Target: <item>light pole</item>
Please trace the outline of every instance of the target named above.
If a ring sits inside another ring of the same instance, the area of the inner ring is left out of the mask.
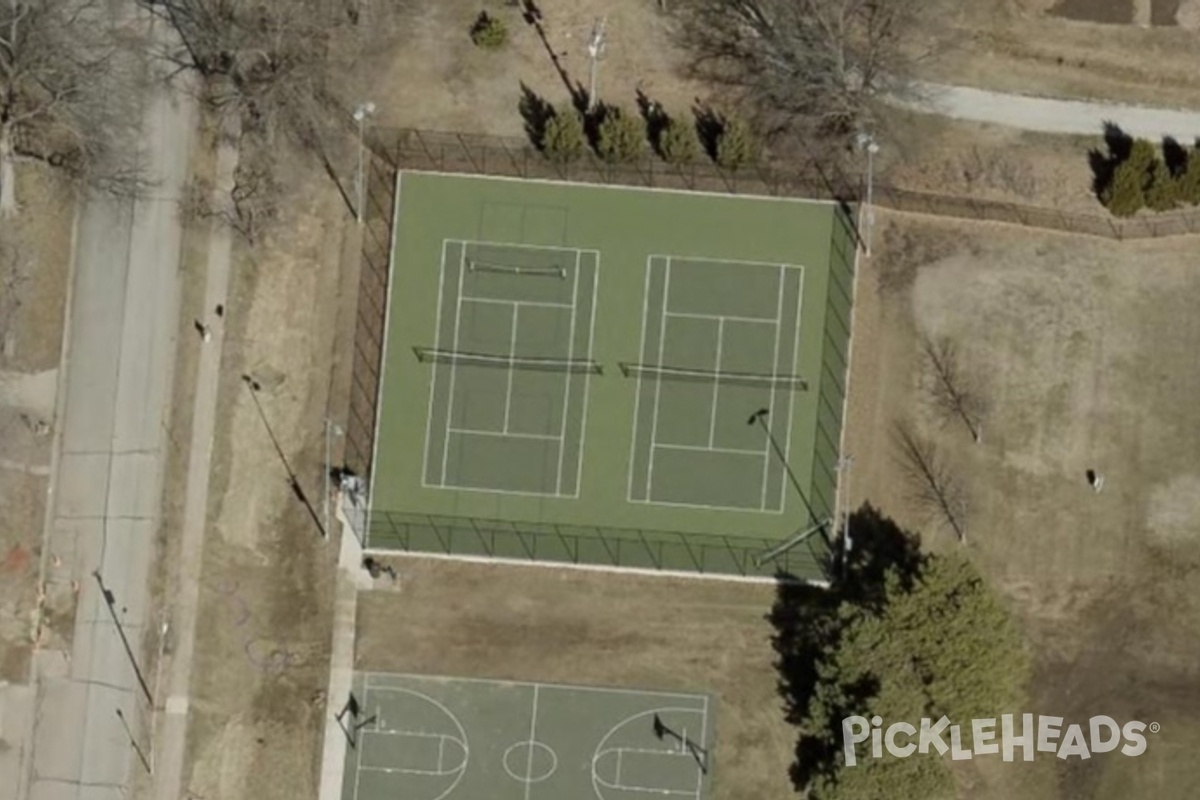
[[[873,157],[879,150],[879,146],[872,134],[862,132],[857,135],[856,144],[860,150],[865,150],[867,154],[867,191],[864,209],[865,223],[865,231],[863,235],[863,247],[864,255],[870,256],[871,231],[874,219],[873,204]]]
[[[357,219],[360,226],[364,221],[365,191],[364,169],[365,145],[365,131],[366,119],[375,112],[376,105],[372,102],[366,102],[357,106],[353,113],[353,117],[358,123],[358,154],[356,178]]]
[[[605,34],[606,18],[598,20],[593,30],[587,49],[590,61],[590,72],[587,111],[590,112],[594,110],[597,101],[596,92],[598,65],[599,59],[603,53],[605,44]]]
[[[845,488],[842,492],[845,501],[848,505],[850,501],[850,471],[853,464],[853,456],[848,455],[838,459],[837,468],[845,482]],[[849,521],[851,512],[848,508],[844,513],[843,528],[843,554],[844,560],[849,556],[852,546]]]
[[[323,530],[324,536],[328,539],[330,519],[329,501],[331,493],[331,460],[332,440],[334,436],[344,436],[344,430],[330,419],[325,418],[325,459],[324,463],[325,485],[323,504],[323,519],[324,523]]]

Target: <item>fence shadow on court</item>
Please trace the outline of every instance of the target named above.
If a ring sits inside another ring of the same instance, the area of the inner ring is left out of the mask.
[[[887,574],[894,571],[905,586],[911,585],[924,563],[918,536],[905,530],[869,503],[850,514],[849,523],[853,546],[850,556],[834,566],[838,576],[828,591],[790,580],[778,581],[775,602],[767,617],[773,628],[772,644],[775,651],[779,693],[783,701],[786,720],[797,727],[806,721],[817,688],[821,654],[838,645],[845,622],[838,610],[846,605],[866,610],[877,609],[884,603]],[[790,777],[797,791],[804,791],[814,777],[831,768],[837,758],[841,733],[839,728],[826,737],[799,732]],[[879,688],[868,682],[848,688],[843,697],[843,707],[830,717],[834,724],[845,716],[859,712]],[[842,552],[843,540],[839,537],[833,544],[833,552]]]

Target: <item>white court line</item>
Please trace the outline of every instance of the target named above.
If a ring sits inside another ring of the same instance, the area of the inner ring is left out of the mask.
[[[380,423],[381,419],[387,361],[388,338],[390,329],[391,309],[391,293],[394,287],[394,276],[396,256],[396,229],[399,224],[400,216],[402,173],[397,170],[396,181],[396,188],[391,228],[388,232],[389,247],[388,262],[388,277],[384,300],[385,304],[383,336],[380,358],[379,379],[376,393],[373,426],[373,436],[370,485],[367,498],[365,528],[362,535],[364,543],[369,541],[373,511],[374,489],[377,472]]]
[[[571,497],[578,498],[582,490],[583,478],[582,472],[583,462],[583,455],[585,451],[589,403],[591,372],[586,372],[584,378],[583,417],[581,424],[579,450],[577,454],[576,481],[575,490]],[[598,280],[600,265],[600,253],[592,250],[594,256],[593,271],[593,285],[590,303],[590,314],[588,348],[588,360],[592,362],[594,355],[596,306],[598,301]]]
[[[470,492],[480,494],[505,495],[544,498],[553,498],[558,496],[549,492],[539,492],[519,490],[511,490],[461,484],[447,484],[443,486],[435,486],[430,488],[438,488],[458,492]],[[405,551],[397,550],[389,551],[380,549],[380,553],[391,552],[397,554]],[[511,437],[515,434],[506,434]]]
[[[623,752],[623,749],[617,749],[617,761],[615,773],[615,782],[619,787],[621,784],[621,768]]]
[[[702,751],[704,760],[704,770],[697,770],[697,777],[696,796],[698,799],[701,793],[705,776],[712,769],[712,761],[708,750],[707,739],[709,697],[705,694],[704,699],[704,705],[702,713],[702,728],[701,737],[699,745]]]
[[[660,449],[667,449],[728,454],[746,455],[762,457],[768,454],[769,449],[759,450],[750,450],[734,448],[704,447],[689,445],[662,443],[654,443],[651,448]]]
[[[774,267],[783,267],[789,269],[803,269],[802,265],[796,265],[777,262],[769,262],[739,259],[727,259],[717,258],[680,255],[656,254],[650,254],[654,257],[664,258],[668,260],[675,259],[701,264],[706,263],[740,265]]]
[[[443,771],[444,751],[445,736],[439,736],[438,758],[437,763],[437,770],[440,775]]]
[[[636,383],[633,434],[631,438],[627,494],[627,501],[634,502],[632,493],[634,473],[633,468],[635,460],[638,438],[640,402],[643,376],[639,373]],[[652,272],[653,257],[648,257],[646,265],[643,298],[642,329],[638,355],[640,361],[645,361],[645,349],[647,329],[650,323],[648,303]]]
[[[662,375],[656,375],[654,408],[652,417],[651,442],[645,495],[647,502],[652,502],[652,484],[654,465],[654,450],[653,445],[656,441],[656,437],[662,381]],[[660,339],[657,364],[662,364],[665,345],[665,337],[667,318],[665,314],[668,308],[671,267],[671,258],[667,257],[666,262],[662,306],[661,310],[662,314],[660,325]]]
[[[462,315],[462,294],[465,269],[465,258],[466,250],[465,246],[460,250],[459,275],[456,300],[455,323],[452,348],[454,352],[458,352],[458,344]],[[452,367],[450,378],[446,428],[453,424],[454,391],[457,369]],[[443,451],[443,462],[441,478],[441,486],[446,486],[446,477],[450,436],[446,433]]]
[[[560,496],[562,491],[563,465],[563,460],[565,449],[565,436],[567,421],[569,413],[572,376],[569,372],[565,377],[564,382],[563,400],[561,409],[562,417],[559,439],[559,447],[555,494]],[[568,333],[569,339],[568,362],[573,361],[574,353],[576,310],[578,303],[579,271],[579,253],[576,251],[573,280],[572,300]]]
[[[749,317],[736,315],[716,314],[706,314],[686,312],[671,311],[666,312],[668,317],[707,320],[725,320],[745,323],[762,324],[767,324],[778,323],[778,319],[773,320],[765,317]]]
[[[529,740],[530,743],[527,761],[525,788],[525,800],[529,800],[529,795],[532,784],[528,779],[532,774],[532,764],[534,749],[532,745],[536,741],[536,727],[538,703],[540,687],[535,685],[534,689],[533,702]]]
[[[775,323],[775,334],[772,367],[772,373],[773,379],[777,375],[780,343],[783,301],[783,289],[785,285],[786,273],[781,265],[779,272],[777,311]],[[760,499],[760,509],[766,511],[766,498],[769,474],[770,459],[764,459]],[[776,388],[773,383],[768,402],[768,416],[770,420],[768,427],[773,423],[773,418],[770,416],[774,409],[774,403]]]
[[[507,371],[507,383],[504,412],[503,433],[508,434],[513,382],[515,374],[515,362],[510,362]],[[513,305],[512,310],[510,336],[509,359],[515,359],[516,355],[515,347],[519,322],[519,306]]]
[[[470,295],[465,295],[461,299],[465,302],[488,304],[541,307],[560,308],[573,308],[570,304],[540,301],[510,300],[495,298],[488,298]]]
[[[756,515],[769,514],[777,515],[783,512],[778,511],[764,510],[757,507],[726,506],[696,503],[688,503],[676,501],[648,500],[644,501],[632,501],[658,506],[694,509],[700,509],[708,511],[751,513]]]
[[[655,698],[686,699],[700,701],[707,700],[704,694],[690,694],[674,692],[633,689],[596,687],[592,686],[529,681],[477,678],[408,673],[379,672],[369,671],[360,673],[371,687],[373,691],[388,691],[424,694],[408,687],[386,685],[386,681],[397,679],[422,683],[438,683],[442,684],[471,683],[530,688],[553,691],[578,691]],[[704,707],[701,705],[694,708],[682,707],[678,710],[698,713]],[[384,679],[384,683],[369,684],[371,678]]]
[[[560,437],[555,435],[547,434],[530,434],[515,432],[494,431],[479,429],[448,428],[449,433],[464,435],[474,435],[506,438],[527,439],[554,441],[559,441]]]
[[[426,423],[426,438],[422,466],[422,486],[430,486],[428,479],[428,461],[433,431],[432,426],[434,399],[437,383],[439,362],[435,360],[433,366],[429,394]],[[439,275],[437,307],[435,314],[435,342],[440,346],[440,323],[444,298],[444,281],[446,269],[446,260],[447,246],[451,240],[443,240]],[[446,425],[451,425],[448,418]]]
[[[607,190],[614,191],[674,194],[715,198],[727,200],[731,198],[731,194],[705,191],[646,186],[609,184],[582,184],[576,182],[553,179],[515,177],[500,175],[485,175],[433,170],[407,169],[403,172],[436,176],[444,178],[489,181],[500,181],[561,186],[573,190]],[[775,203],[796,204],[819,206],[840,206],[839,201],[780,196],[740,193],[732,196],[736,199],[744,199],[758,202],[767,201]]]
[[[365,548],[362,554],[383,557],[394,557],[470,563],[491,566],[498,564],[560,570],[570,570],[621,575],[634,575],[657,578],[676,578],[686,580],[702,580],[763,585],[776,585],[780,584],[809,586],[828,590],[830,581],[768,576],[629,567],[612,567],[596,564],[555,561],[537,561],[514,558],[440,554],[436,553],[395,549]]]
[[[715,438],[715,432],[717,413],[719,401],[719,395],[724,329],[724,318],[719,318],[718,323],[718,338],[716,351],[713,388],[710,419],[709,448],[712,449]]]
[[[799,374],[797,368],[797,362],[800,356],[799,349],[800,332],[802,327],[802,307],[806,273],[801,266],[797,303],[792,362],[789,368],[792,374]],[[784,461],[790,464],[790,450],[792,435],[793,414],[795,402],[795,392],[788,392],[788,420],[785,434],[784,451]],[[786,488],[789,482],[786,478],[781,482],[779,514],[786,510]],[[819,397],[820,387],[818,378],[817,392]],[[810,471],[810,490],[811,486],[811,469]]]
[[[465,245],[483,245],[507,248],[522,249],[547,250],[565,253],[578,252],[599,252],[594,249],[532,244],[527,243],[496,240],[466,239],[449,239]]]

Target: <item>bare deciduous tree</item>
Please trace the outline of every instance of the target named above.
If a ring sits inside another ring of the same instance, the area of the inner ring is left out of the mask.
[[[185,190],[180,209],[186,218],[217,221],[227,226],[240,235],[251,245],[256,244],[268,226],[278,215],[279,188],[270,169],[264,168],[258,160],[252,159],[239,163],[233,174],[233,184],[227,197],[216,197],[212,183],[205,180],[193,180]]]
[[[927,362],[929,376],[926,389],[934,408],[942,420],[957,419],[963,423],[977,444],[982,441],[982,422],[985,406],[982,395],[978,393],[972,381],[960,366],[957,347],[947,336],[935,337],[922,337],[921,348]]]
[[[928,0],[692,0],[684,28],[686,40],[695,52],[697,68],[707,76],[741,85],[770,128],[776,130],[798,125],[804,129],[838,133],[850,132],[871,123],[873,96],[896,87],[911,76],[914,64],[935,51],[933,3]]]
[[[133,32],[117,26],[102,0],[0,0],[0,214],[16,212],[15,161],[23,157],[66,170],[73,177],[114,193],[135,194],[145,188],[138,160],[139,90],[139,44]]]
[[[968,504],[965,489],[942,460],[932,442],[921,437],[906,423],[900,422],[895,425],[894,438],[899,454],[900,462],[910,486],[913,498],[922,508],[950,526],[960,543],[965,543]]]

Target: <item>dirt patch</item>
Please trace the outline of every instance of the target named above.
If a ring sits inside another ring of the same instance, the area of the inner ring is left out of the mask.
[[[388,560],[399,572],[400,592],[377,591],[360,594],[355,669],[692,692],[712,692],[716,699],[714,799],[782,797],[793,793],[788,774],[796,733],[784,720],[771,644],[772,626],[765,620],[775,598],[774,587],[701,580],[682,580],[524,567],[399,558]]]
[[[1062,0],[1049,11],[1050,14],[1068,19],[1109,24],[1131,24],[1134,20],[1134,6],[1132,0]]]
[[[957,547],[952,537],[914,503],[888,440],[894,419],[912,418],[969,491],[969,552],[1017,611],[1038,657],[1038,673],[1030,709],[1078,720],[1097,714],[1160,723],[1174,732],[1149,742],[1162,753],[1196,740],[1200,727],[1174,712],[1199,702],[1200,606],[1188,592],[1200,571],[1200,507],[1176,495],[1200,479],[1190,456],[1200,444],[1200,409],[1185,399],[1200,388],[1193,362],[1200,334],[1187,300],[1200,292],[1200,278],[1191,267],[1192,239],[1123,245],[999,226],[942,222],[882,212],[876,249],[860,273],[847,442],[854,460],[851,504],[868,501],[925,534],[932,547]],[[1115,797],[1134,778],[1147,780],[1137,791],[1159,797],[1188,797],[1196,775],[1188,760],[1158,759],[1151,774],[1132,759],[1097,757],[1082,766],[1055,761],[1052,768],[984,765],[971,775],[973,797]],[[923,333],[952,337],[965,363],[980,378],[989,406],[981,445],[955,425],[934,425],[919,386],[922,364],[916,338]],[[1092,491],[1084,478],[1090,468],[1107,478],[1100,494]]]

